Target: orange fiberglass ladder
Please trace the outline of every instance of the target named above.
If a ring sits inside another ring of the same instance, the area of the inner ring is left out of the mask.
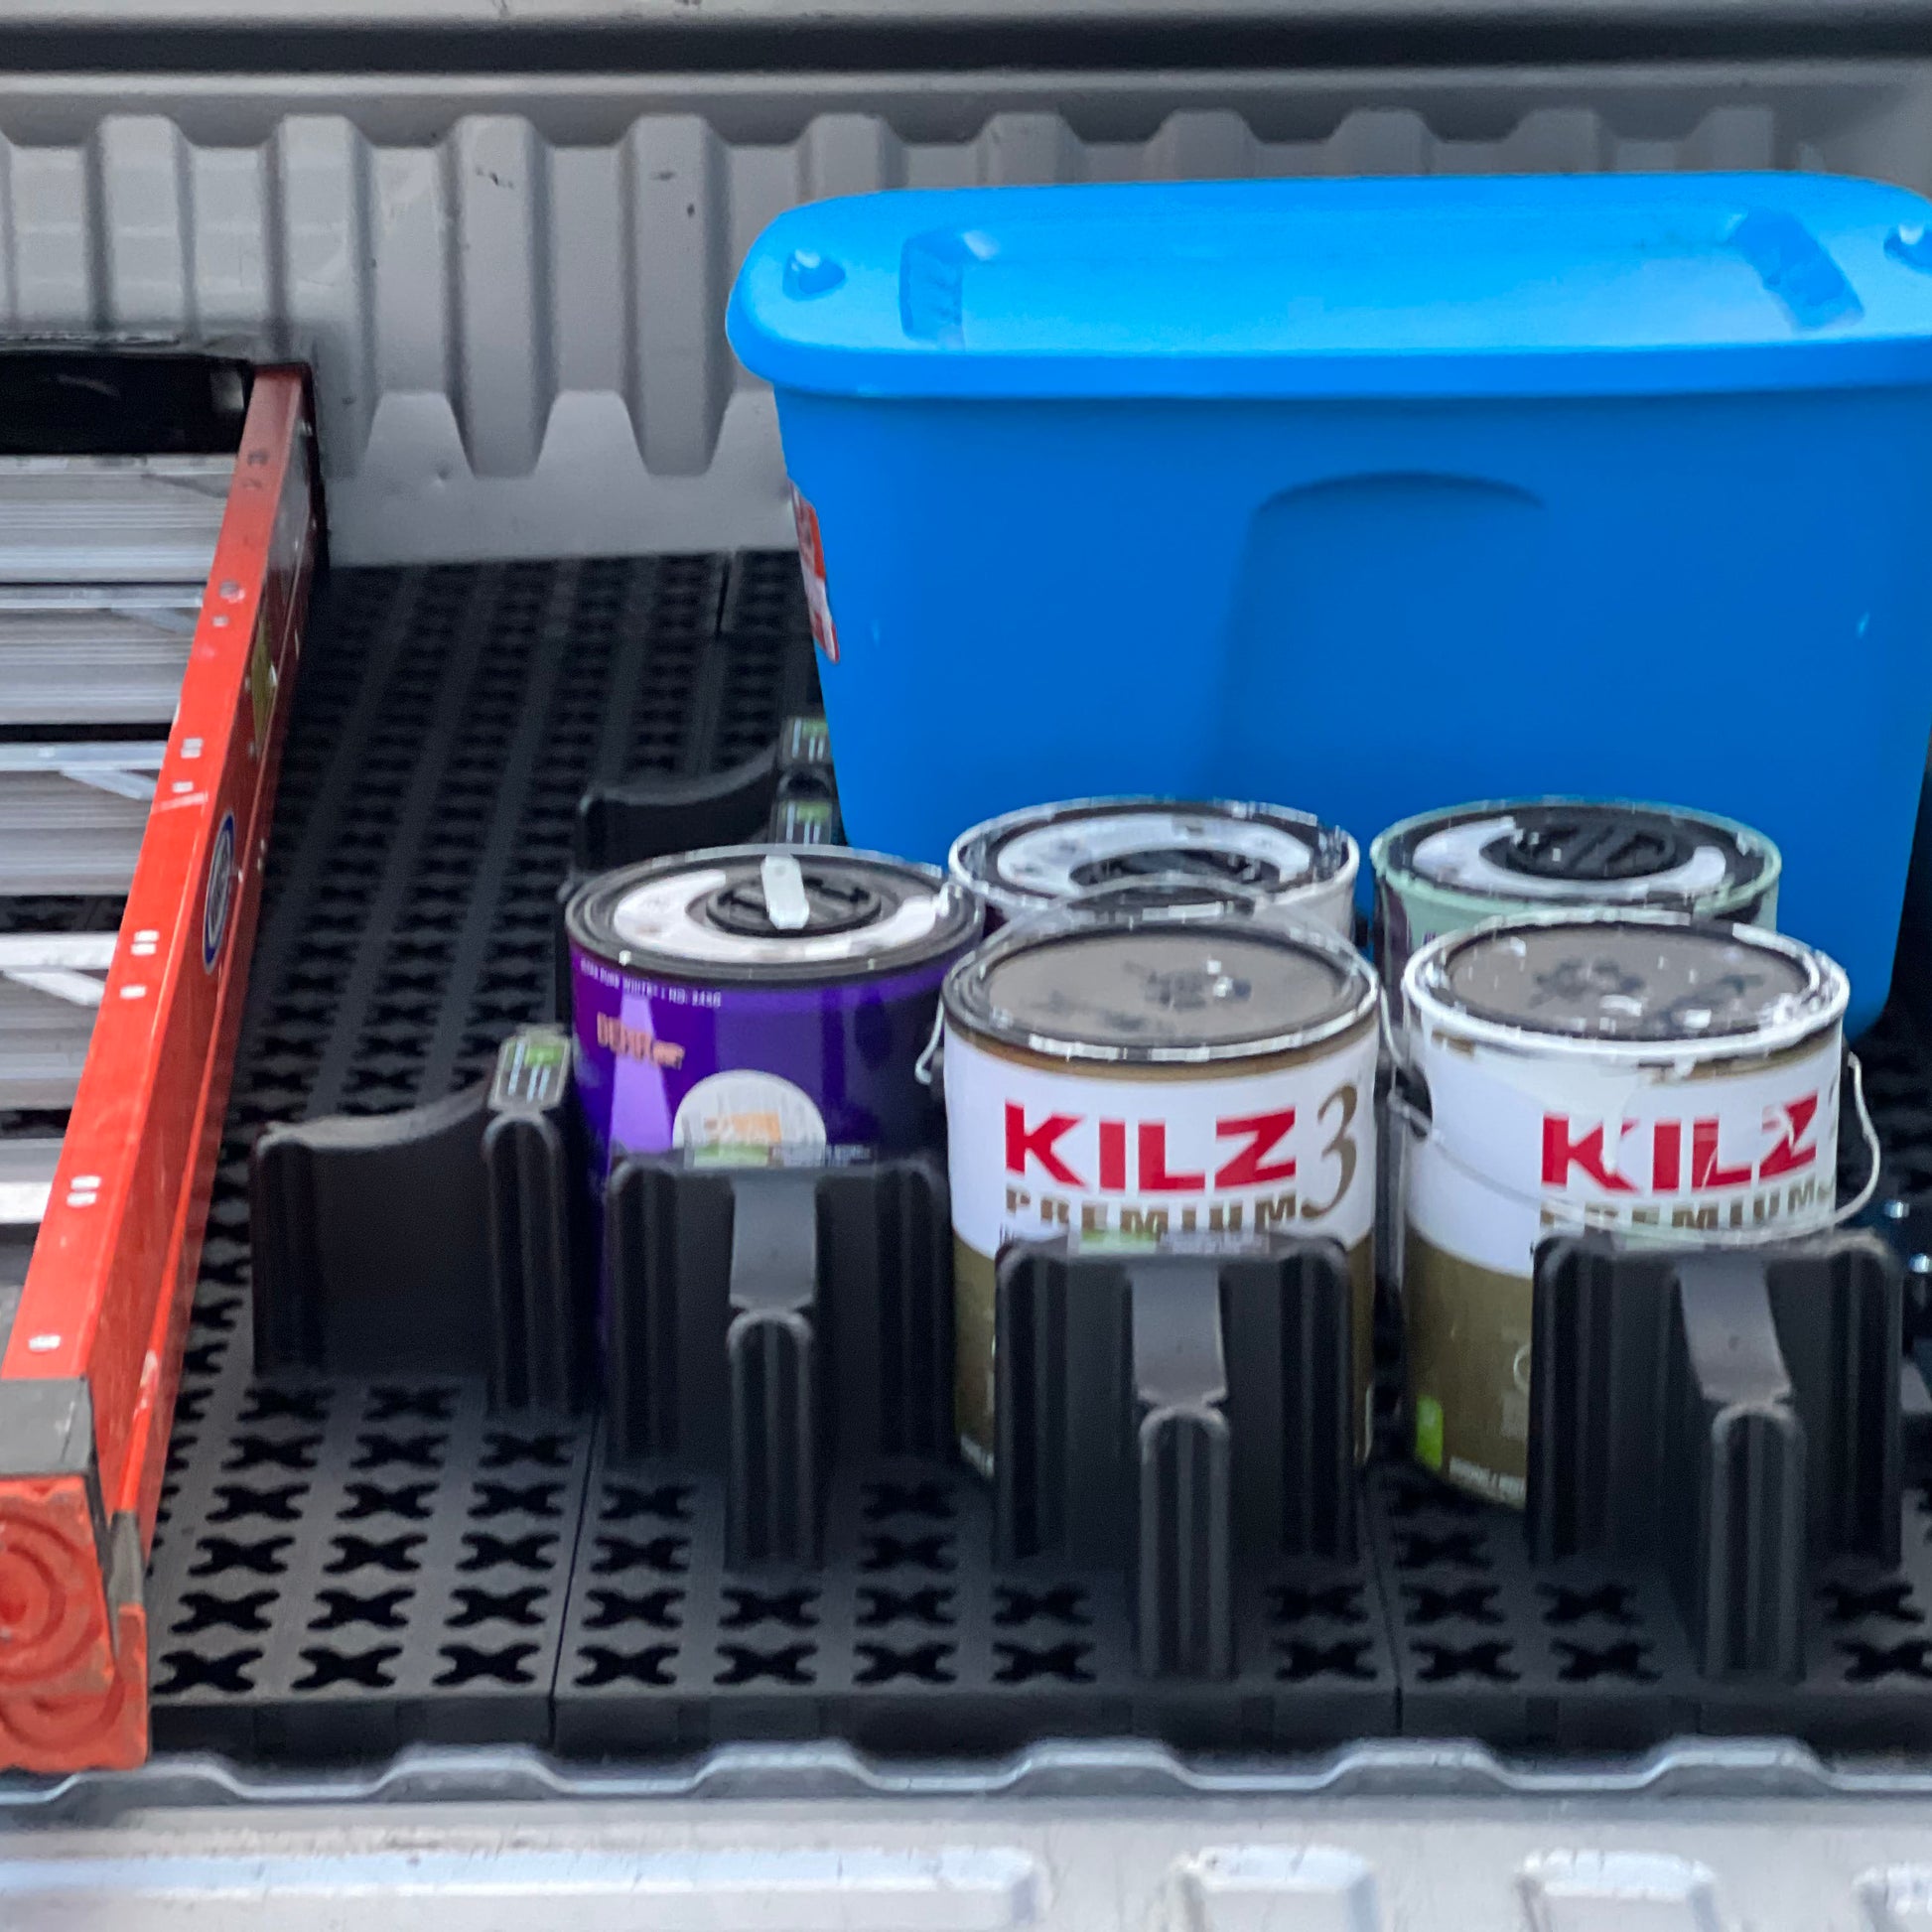
[[[147,429],[147,454],[114,454],[97,421],[63,454],[0,455],[0,1766],[44,1771],[134,1765],[147,1754],[147,1635],[143,1585],[245,990],[279,757],[319,543],[319,488],[307,375],[212,357],[23,349],[0,357],[36,406],[70,392],[99,417],[102,398],[196,384],[230,428],[213,438]]]

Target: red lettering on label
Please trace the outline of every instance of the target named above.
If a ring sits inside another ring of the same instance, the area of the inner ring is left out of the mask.
[[[1266,1184],[1295,1178],[1297,1164],[1294,1157],[1270,1164],[1265,1159],[1292,1130],[1297,1117],[1294,1108],[1255,1116],[1226,1119],[1216,1123],[1216,1138],[1226,1139],[1241,1135],[1248,1136],[1248,1144],[1218,1170],[1213,1182],[1218,1189]]]
[[[1031,1129],[1027,1127],[1023,1106],[1008,1101],[1005,1112],[1007,1170],[1016,1174],[1024,1174],[1029,1157],[1033,1158],[1051,1178],[1066,1186],[1082,1187],[1086,1184],[1056,1152],[1056,1143],[1068,1132],[1079,1124],[1080,1117],[1052,1114]]]
[[[1673,1121],[1658,1121],[1654,1127],[1652,1187],[1654,1191],[1674,1191],[1681,1185],[1681,1124]]]
[[[1138,1130],[1138,1144],[1141,1190],[1145,1192],[1204,1191],[1206,1184],[1204,1173],[1171,1174],[1167,1169],[1166,1123],[1157,1122],[1141,1123]]]
[[[1601,1123],[1580,1138],[1571,1139],[1569,1116],[1545,1115],[1543,1123],[1543,1151],[1542,1177],[1545,1185],[1560,1186],[1567,1184],[1572,1166],[1581,1169],[1586,1178],[1607,1191],[1625,1193],[1637,1191],[1630,1179],[1607,1170],[1604,1146],[1604,1128]],[[1635,1123],[1625,1122],[1619,1126],[1619,1135],[1627,1134]]]
[[[1099,1185],[1102,1190],[1125,1191],[1127,1186],[1126,1129],[1123,1122],[1102,1120],[1098,1125],[1099,1157]]]
[[[1815,1163],[1818,1149],[1802,1145],[1818,1113],[1822,1096],[1811,1095],[1783,1104],[1782,1108],[1766,1111],[1764,1125],[1769,1130],[1778,1131],[1778,1114],[1782,1113],[1786,1123],[1779,1142],[1764,1159],[1759,1168],[1759,1178],[1768,1179],[1797,1172]]]
[[[1725,1169],[1719,1164],[1720,1121],[1714,1118],[1694,1120],[1692,1133],[1691,1187],[1701,1190],[1749,1185],[1753,1177],[1749,1165]]]

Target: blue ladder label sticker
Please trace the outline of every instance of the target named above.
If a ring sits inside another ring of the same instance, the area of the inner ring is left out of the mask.
[[[216,834],[210,854],[205,893],[203,928],[203,957],[205,970],[212,973],[224,939],[234,895],[235,873],[235,820],[232,810],[224,815]]]

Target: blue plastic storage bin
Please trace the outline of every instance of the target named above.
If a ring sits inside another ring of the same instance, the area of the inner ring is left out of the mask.
[[[1785,849],[1781,924],[1833,952],[1853,976],[1855,1024],[1874,1017],[1886,990],[1932,711],[1932,207],[1901,190],[1820,176],[1358,181],[897,193],[817,204],[780,216],[754,246],[734,292],[729,333],[745,363],[774,383],[787,464],[821,550],[837,658],[821,668],[848,823],[857,842],[936,861],[965,824],[1029,801],[1121,791],[1266,797],[1320,812],[1367,840],[1391,821],[1433,805],[1545,791],[1670,799],[1757,824]]]

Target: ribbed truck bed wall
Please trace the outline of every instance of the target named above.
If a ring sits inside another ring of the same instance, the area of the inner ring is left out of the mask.
[[[0,70],[0,333],[128,330],[245,339],[314,357],[335,555],[348,563],[738,549],[787,542],[788,512],[770,393],[736,365],[722,332],[726,296],[743,253],[765,222],[795,202],[889,186],[1394,172],[1784,168],[1843,170],[1932,191],[1932,8],[1863,6],[1849,25],[1815,5],[1525,9],[1510,33],[1463,4],[1395,11],[1332,3],[1288,12],[1316,36],[1256,37],[1254,8],[1067,7],[1026,19],[1001,5],[946,15],[885,3],[828,10],[788,33],[775,0],[617,9],[548,0],[426,0],[366,13],[379,33],[325,0],[285,0],[268,23],[227,4],[67,7],[29,0]],[[1605,60],[1605,52],[1709,51],[1728,34],[1748,57]],[[1582,59],[1559,28],[1600,15]],[[1465,66],[1479,59],[1549,51],[1548,65]],[[144,25],[95,42],[82,26],[111,19]],[[173,67],[79,73],[134,59]]]

